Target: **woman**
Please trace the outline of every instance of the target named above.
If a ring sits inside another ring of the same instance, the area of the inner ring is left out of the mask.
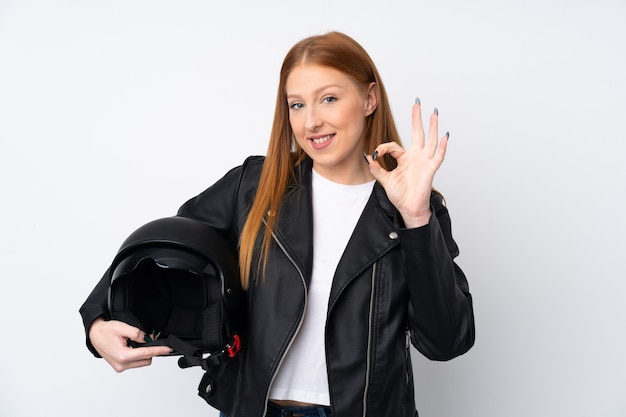
[[[201,220],[221,231],[239,250],[242,284],[247,290],[249,314],[245,347],[235,360],[209,370],[202,381],[200,396],[230,417],[301,415],[364,416],[416,416],[409,341],[425,356],[434,360],[449,360],[468,351],[475,341],[472,301],[464,274],[452,259],[459,253],[451,234],[450,221],[442,196],[432,189],[433,178],[444,159],[449,134],[438,140],[438,111],[430,115],[428,134],[423,131],[419,99],[413,107],[412,147],[403,150],[392,117],[383,83],[370,57],[360,45],[344,34],[334,32],[302,40],[288,52],[281,70],[273,128],[266,157],[252,157],[180,208],[178,215]],[[168,347],[129,349],[126,340],[144,341],[144,332],[106,317],[105,293],[97,287],[81,309],[91,351],[107,360],[118,371],[150,364],[151,357],[168,353]]]

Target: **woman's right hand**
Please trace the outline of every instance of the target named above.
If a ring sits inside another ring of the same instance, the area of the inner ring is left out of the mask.
[[[89,338],[92,344],[97,351],[113,368],[117,372],[121,372],[128,369],[151,365],[152,357],[170,354],[172,350],[169,346],[157,346],[134,348],[128,346],[128,339],[140,343],[144,343],[145,333],[139,329],[120,321],[113,320],[107,321],[100,317],[95,320],[92,324],[89,331]]]

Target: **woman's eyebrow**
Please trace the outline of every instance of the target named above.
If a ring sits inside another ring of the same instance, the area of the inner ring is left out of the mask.
[[[322,91],[326,89],[334,87],[342,89],[344,88],[342,85],[338,84],[329,84],[318,88],[313,91],[314,95],[318,94]],[[297,98],[302,96],[298,94],[287,94],[287,98]]]

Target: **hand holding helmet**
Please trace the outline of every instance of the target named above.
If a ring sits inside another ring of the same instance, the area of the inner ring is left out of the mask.
[[[116,372],[121,372],[125,370],[150,365],[153,357],[158,356],[166,355],[171,352],[171,348],[164,346],[153,346],[134,349],[128,345],[128,339],[140,343],[144,341],[145,337],[145,332],[137,328],[120,321],[114,320],[106,321],[102,318],[98,318],[93,323],[89,331],[89,337],[91,342],[101,356],[113,367]]]

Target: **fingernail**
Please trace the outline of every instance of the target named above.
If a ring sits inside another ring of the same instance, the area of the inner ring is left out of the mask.
[[[365,160],[365,161],[369,166],[369,161],[368,161],[366,153],[364,152],[363,156]]]
[[[449,132],[445,132],[447,133],[445,134],[447,139],[449,139]]]
[[[378,155],[378,151],[376,150],[372,156],[372,159],[375,160],[377,159]]]
[[[144,342],[148,343],[151,342],[152,342],[152,340],[148,334],[145,334],[144,337]]]
[[[416,97],[415,100],[415,104],[421,105],[419,104],[421,104],[419,97]]]
[[[438,109],[436,108],[434,108],[434,114],[437,115],[438,115]]]

